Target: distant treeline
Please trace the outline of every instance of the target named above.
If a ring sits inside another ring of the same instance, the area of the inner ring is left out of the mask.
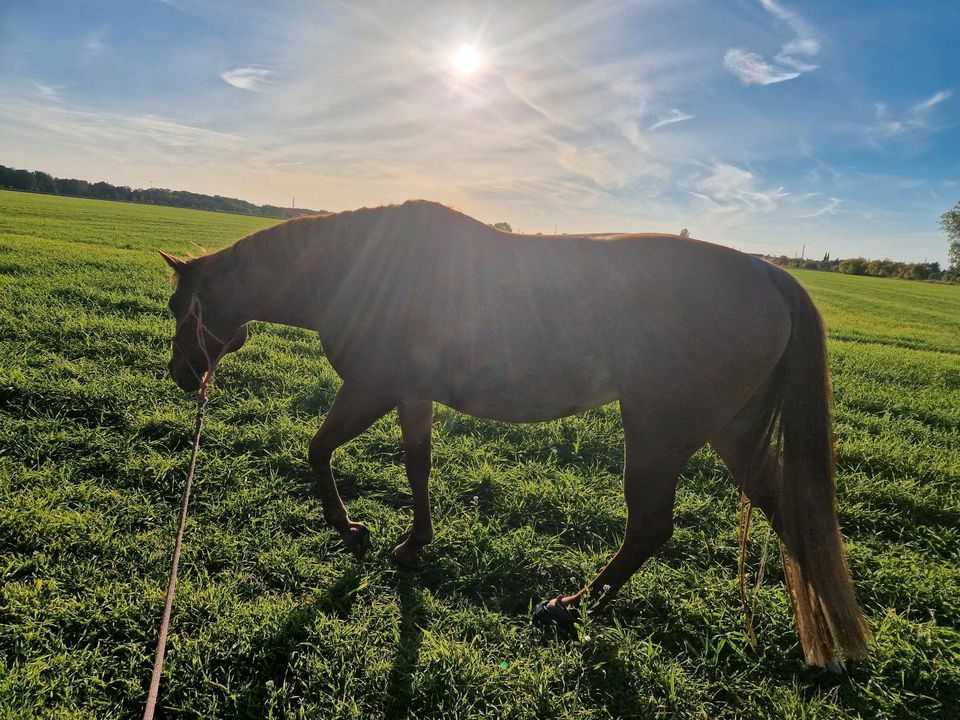
[[[766,259],[774,264],[785,267],[839,272],[845,274],[904,279],[937,281],[955,283],[960,281],[960,276],[950,271],[942,271],[938,262],[926,263],[906,263],[889,260],[868,259],[862,258],[832,259],[827,253],[822,260],[790,258],[784,255],[778,257],[768,256]]]
[[[235,198],[209,195],[163,188],[133,189],[127,186],[117,186],[102,181],[93,183],[83,180],[54,177],[42,171],[32,171],[10,168],[0,165],[0,188],[51,194],[198,209],[279,218],[287,218],[323,212],[304,208],[288,208],[269,205],[257,205]]]

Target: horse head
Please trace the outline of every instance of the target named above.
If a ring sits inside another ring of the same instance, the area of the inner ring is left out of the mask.
[[[210,382],[219,360],[228,353],[238,350],[248,339],[247,323],[238,319],[225,291],[208,270],[205,258],[185,260],[160,252],[161,256],[174,271],[176,288],[167,305],[176,318],[176,329],[172,342],[172,354],[168,366],[171,377],[180,388],[188,392],[195,392]]]

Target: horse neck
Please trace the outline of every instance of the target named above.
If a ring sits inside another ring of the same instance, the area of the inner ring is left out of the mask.
[[[318,293],[325,286],[318,274],[322,272],[323,238],[311,237],[321,230],[304,219],[293,224],[285,223],[260,232],[242,241],[240,245],[226,249],[211,267],[211,277],[219,287],[220,302],[227,304],[243,322],[256,320],[291,325],[313,329],[313,305],[322,299]]]

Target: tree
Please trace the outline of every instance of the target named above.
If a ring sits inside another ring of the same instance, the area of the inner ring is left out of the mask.
[[[689,231],[687,228],[683,228],[679,233],[680,237],[688,238],[690,235]]]
[[[836,269],[841,273],[856,275],[861,275],[865,274],[867,266],[867,261],[863,258],[848,258],[840,261]]]
[[[45,172],[39,171],[34,171],[35,182],[37,191],[43,193],[56,193],[56,185],[53,177]]]
[[[509,233],[512,232],[512,228],[510,224],[506,222],[497,222],[490,225],[492,227]]]
[[[960,271],[960,201],[952,209],[942,215],[940,219],[940,225],[946,234],[949,242],[948,249],[948,259],[950,270],[955,273]]]
[[[928,265],[923,263],[911,263],[905,265],[901,273],[901,277],[910,280],[923,280],[929,278],[930,269]]]
[[[90,187],[90,191],[93,197],[104,199],[115,199],[115,187],[112,185],[104,181],[94,182]]]

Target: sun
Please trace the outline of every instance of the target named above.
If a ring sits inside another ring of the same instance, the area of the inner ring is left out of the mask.
[[[454,71],[459,75],[463,77],[467,77],[473,74],[480,66],[480,58],[476,48],[473,44],[467,43],[463,43],[451,58]]]

